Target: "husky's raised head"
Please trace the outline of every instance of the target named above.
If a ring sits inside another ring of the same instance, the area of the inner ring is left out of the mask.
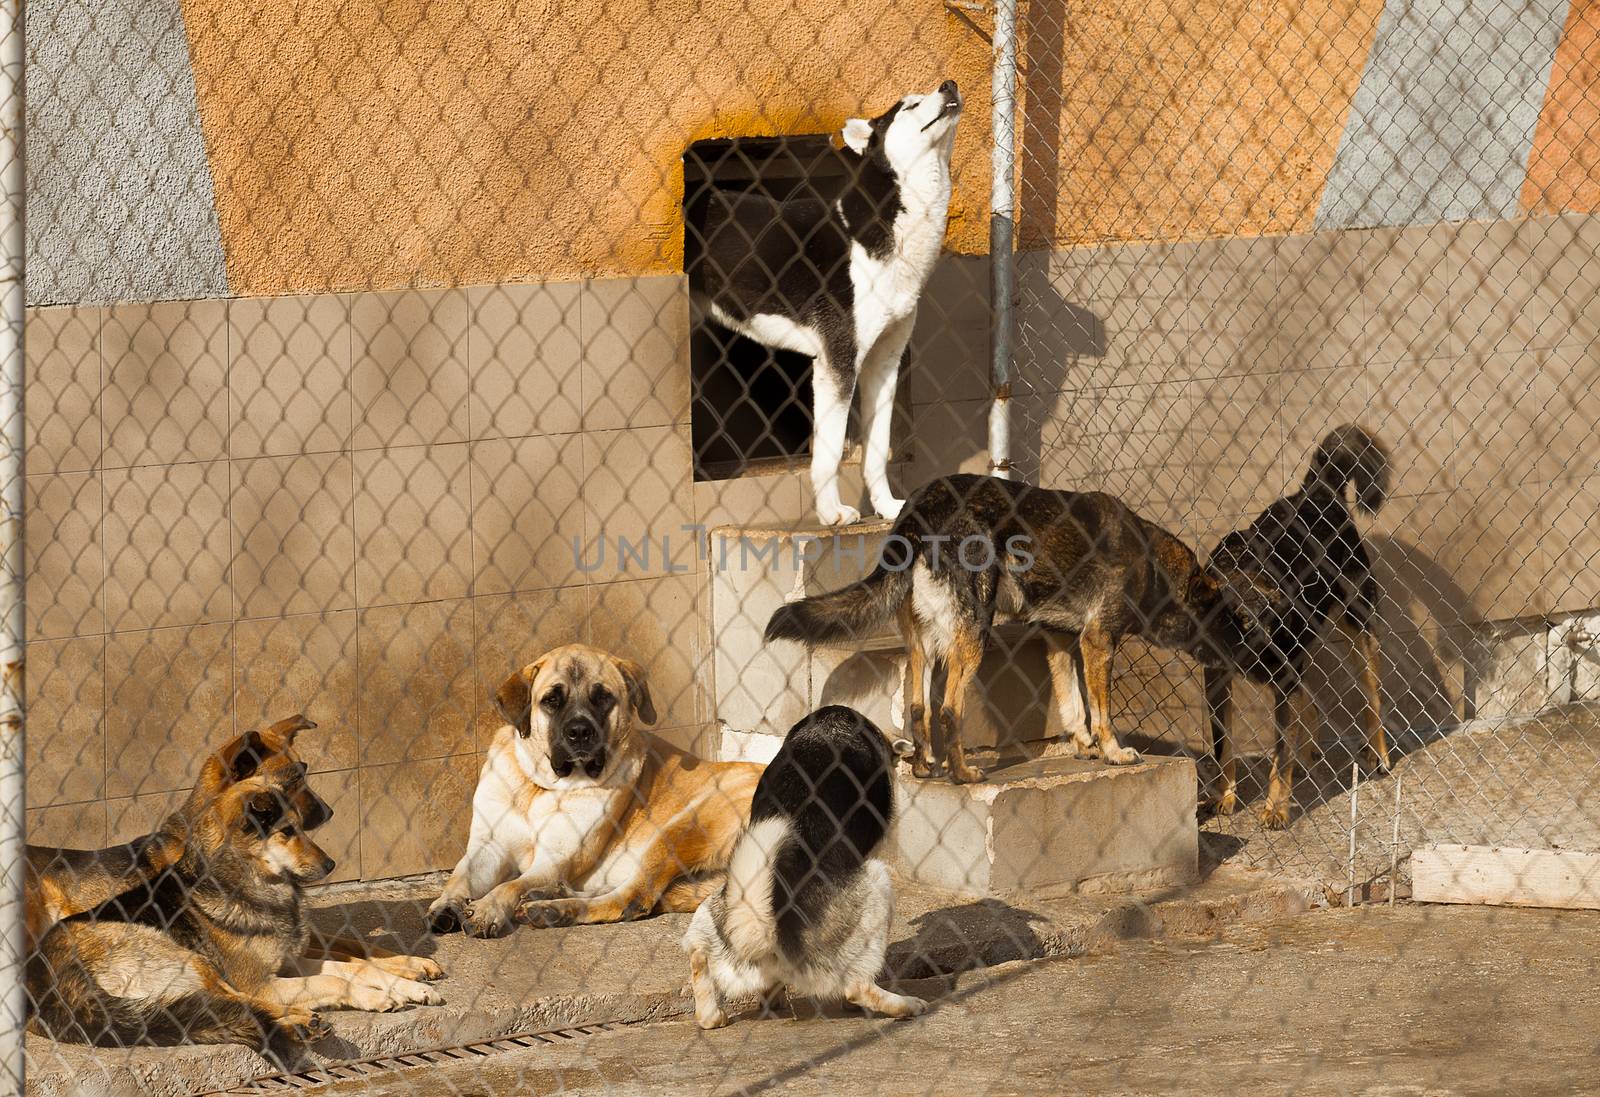
[[[918,300],[932,272],[944,238],[951,192],[950,160],[962,101],[955,83],[947,80],[931,91],[906,95],[875,119],[851,118],[842,128],[844,179],[818,179],[783,200],[748,192],[715,191],[706,199],[698,255],[688,270],[693,300],[716,322],[763,345],[813,356],[814,435],[810,473],[819,517],[826,524],[849,524],[860,512],[840,501],[838,480],[851,398],[860,383],[865,479],[875,511],[892,519],[904,504],[888,487],[890,423],[900,359],[910,338]]]

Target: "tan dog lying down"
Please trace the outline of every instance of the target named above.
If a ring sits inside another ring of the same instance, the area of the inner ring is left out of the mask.
[[[499,936],[510,930],[513,920],[536,925],[615,922],[663,911],[690,912],[723,881],[733,845],[747,819],[761,767],[745,763],[709,763],[634,728],[657,719],[642,667],[582,644],[556,648],[508,677],[495,696],[506,722],[492,741],[476,788],[468,847],[428,916],[436,933],[460,927],[473,936]]]

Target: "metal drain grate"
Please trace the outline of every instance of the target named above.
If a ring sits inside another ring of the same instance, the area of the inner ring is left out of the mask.
[[[195,1097],[229,1097],[300,1092],[339,1082],[369,1078],[397,1070],[479,1059],[506,1052],[562,1043],[615,1030],[636,1023],[637,1019],[618,1019],[509,1035],[479,1041],[412,1052],[345,1061],[301,1072],[261,1076],[229,1088],[205,1091]]]

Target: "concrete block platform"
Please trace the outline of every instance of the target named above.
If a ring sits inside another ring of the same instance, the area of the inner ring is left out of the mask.
[[[1197,786],[1195,764],[1188,758],[1152,757],[1133,765],[1117,767],[1069,757],[1043,757],[990,771],[982,783],[958,786],[943,779],[919,780],[902,773],[900,811],[890,863],[898,878],[971,896],[1044,895],[1059,893],[1112,893],[1192,883],[1198,876]]]

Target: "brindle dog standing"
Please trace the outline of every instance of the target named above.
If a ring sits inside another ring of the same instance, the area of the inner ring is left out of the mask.
[[[297,732],[316,726],[299,716],[237,738],[206,761],[193,792],[155,833],[123,846],[97,851],[30,849],[29,926],[39,937],[26,971],[36,1024],[55,1037],[102,1044],[238,1042],[252,1046],[284,1062],[293,1061],[303,1043],[325,1031],[311,1011],[323,1008],[389,1009],[441,1000],[420,980],[443,975],[433,962],[344,941],[313,943],[302,909],[302,886],[327,876],[334,864],[306,833],[329,819],[331,810],[306,784],[306,766],[291,750]]]
[[[946,674],[940,715],[950,776],[959,783],[980,780],[981,774],[967,763],[960,738],[965,696],[997,614],[1004,612],[1044,627],[1049,641],[1049,664],[1057,697],[1080,754],[1100,753],[1111,765],[1136,762],[1138,753],[1117,743],[1110,721],[1109,684],[1115,647],[1123,637],[1134,636],[1168,648],[1192,650],[1200,646],[1200,624],[1218,605],[1217,586],[1184,543],[1110,495],[1049,490],[998,478],[962,474],[936,480],[915,492],[892,530],[877,569],[855,585],[779,607],[769,621],[765,637],[811,643],[860,637],[897,616],[908,653],[905,712],[916,747],[912,771],[921,778],[934,773],[923,693],[923,671],[929,656]],[[1065,702],[1079,690],[1090,720],[1086,729]]]

